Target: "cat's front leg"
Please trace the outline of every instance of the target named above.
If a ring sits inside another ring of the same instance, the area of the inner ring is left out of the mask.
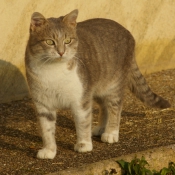
[[[56,112],[54,111],[50,111],[44,108],[39,107],[41,108],[38,111],[38,117],[40,129],[41,134],[43,142],[43,148],[39,150],[37,154],[37,158],[44,159],[53,159],[55,157],[57,148],[56,146],[55,135],[55,130],[56,116]]]
[[[91,108],[84,110],[82,109],[78,109],[75,113],[75,117],[74,115],[76,130],[77,138],[77,142],[74,147],[74,150],[80,152],[87,152],[92,150],[93,146],[92,147],[91,130],[91,123],[92,115]]]

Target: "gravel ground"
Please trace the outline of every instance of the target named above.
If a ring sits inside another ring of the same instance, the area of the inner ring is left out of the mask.
[[[145,106],[129,92],[126,93],[123,109],[120,130],[120,138],[118,143],[112,144],[102,143],[99,137],[93,137],[93,151],[88,153],[80,153],[74,152],[73,148],[76,141],[75,127],[72,116],[70,111],[58,111],[57,128],[56,140],[57,140],[58,151],[55,159],[51,160],[40,160],[36,158],[37,150],[41,148],[42,144],[41,138],[37,131],[37,122],[33,103],[29,98],[21,101],[17,101],[6,104],[0,104],[0,174],[3,175],[7,174],[12,175],[35,175],[44,174],[61,170],[72,167],[77,167],[87,163],[91,163],[127,154],[149,149],[155,147],[175,144],[175,69],[171,70],[168,70],[155,73],[145,76],[153,91],[154,91],[168,100],[169,100],[172,105],[171,109],[164,110],[152,109]],[[94,106],[94,116],[93,125],[96,125],[96,120],[98,113],[98,108]]]

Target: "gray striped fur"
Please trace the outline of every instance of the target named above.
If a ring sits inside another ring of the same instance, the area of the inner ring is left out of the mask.
[[[170,107],[169,102],[152,92],[139,70],[134,57],[135,47],[135,41],[131,33],[122,26],[116,22],[108,19],[92,19],[77,23],[75,22],[78,15],[78,10],[75,10],[65,16],[57,18],[50,18],[46,19],[42,14],[36,12],[32,15],[30,29],[30,35],[26,50],[25,60],[27,80],[34,103],[35,103],[41,130],[41,134],[43,141],[43,148],[38,151],[37,157],[43,159],[52,159],[55,157],[57,148],[55,138],[56,109],[70,108],[73,114],[76,128],[77,140],[74,149],[79,152],[86,152],[92,150],[92,146],[91,135],[100,136],[103,142],[113,143],[118,141],[120,121],[124,91],[125,87],[128,85],[131,91],[145,104],[153,107],[164,108]],[[100,110],[98,121],[98,125],[91,131],[92,109],[94,99],[99,104]]]

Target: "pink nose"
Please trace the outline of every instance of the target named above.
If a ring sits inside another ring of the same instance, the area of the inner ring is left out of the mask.
[[[65,52],[58,52],[58,53],[61,57],[64,53]]]

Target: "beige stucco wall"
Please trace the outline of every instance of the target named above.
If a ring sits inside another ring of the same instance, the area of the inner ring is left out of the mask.
[[[88,1],[80,0],[1,0],[0,3],[0,102],[23,98],[27,94],[27,86],[24,77],[25,73],[24,62],[24,55],[26,43],[28,36],[28,31],[31,14],[36,11],[41,12],[46,17],[57,17],[68,13],[74,9],[79,9],[79,13],[78,22],[90,18],[99,17],[112,19],[120,23],[130,31],[136,40],[136,58],[140,68],[143,73],[148,73],[170,68],[175,68],[175,0],[99,0],[86,0]]]

